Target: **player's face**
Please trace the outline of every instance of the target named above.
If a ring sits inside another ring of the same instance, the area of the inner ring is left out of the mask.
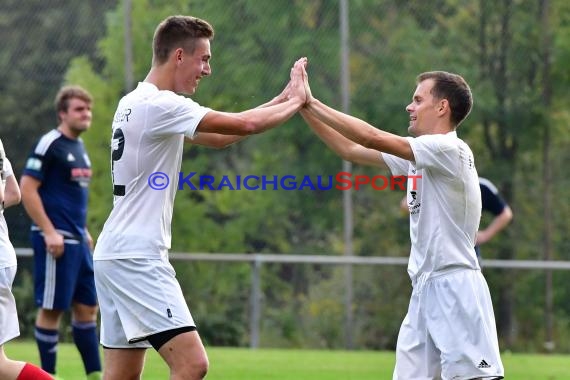
[[[433,79],[427,79],[418,84],[411,103],[406,107],[406,111],[409,113],[410,117],[408,132],[413,136],[420,136],[427,133],[436,126],[438,119],[438,109],[440,106],[438,101],[436,101],[431,93],[434,83]]]
[[[211,74],[210,60],[211,56],[210,45],[210,41],[206,38],[201,38],[196,41],[194,51],[191,53],[184,52],[177,62],[177,68],[175,80],[175,92],[182,93],[190,95],[194,94],[202,77],[207,76]]]
[[[88,129],[91,125],[92,115],[91,104],[78,98],[70,99],[67,111],[59,113],[61,126],[73,134],[77,136]]]

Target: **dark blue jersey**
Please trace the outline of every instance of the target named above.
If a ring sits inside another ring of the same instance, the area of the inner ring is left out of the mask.
[[[88,187],[92,173],[90,161],[81,139],[70,139],[57,130],[52,130],[41,137],[28,158],[25,167],[23,174],[33,177],[41,182],[38,191],[47,215],[56,229],[70,233],[78,237],[85,237],[85,233],[88,198]],[[32,225],[32,229],[37,229],[37,226]]]
[[[479,178],[480,187],[482,200],[482,212],[486,211],[491,213],[496,216],[502,213],[505,208],[507,204],[506,203],[499,194],[498,189],[494,186],[492,182],[484,178]]]
[[[482,212],[489,212],[495,216],[497,216],[501,214],[507,205],[507,204],[502,198],[499,194],[498,190],[492,182],[485,178],[479,177],[479,182],[482,200]],[[475,249],[477,256],[481,255],[480,247],[476,245]]]

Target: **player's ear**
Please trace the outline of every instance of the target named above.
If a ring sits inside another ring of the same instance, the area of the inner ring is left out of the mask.
[[[181,48],[177,48],[174,52],[174,56],[177,64],[178,64],[182,63],[184,56],[184,50]]]
[[[62,123],[60,122],[64,119],[63,118],[67,112],[68,111],[64,111],[62,110],[57,112],[57,117],[58,123]]]
[[[449,102],[447,99],[441,99],[438,103],[437,110],[440,115],[442,115],[449,111],[450,111],[450,107]]]

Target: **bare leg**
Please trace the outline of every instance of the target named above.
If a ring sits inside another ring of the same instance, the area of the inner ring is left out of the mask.
[[[25,364],[24,362],[14,361],[7,358],[4,352],[3,346],[0,346],[0,379],[16,379],[21,371]]]
[[[52,376],[38,367],[31,364],[20,361],[11,360],[5,355],[3,347],[0,344],[0,379],[5,380],[52,380]]]
[[[36,320],[36,326],[47,329],[55,330],[59,330],[60,321],[63,311],[61,310],[51,310],[40,308],[37,315]]]
[[[197,331],[190,331],[176,336],[163,345],[158,351],[170,368],[170,380],[202,380],[206,375],[209,365],[206,352],[199,335]]]
[[[142,348],[124,349],[114,349],[104,348],[104,357],[103,380],[137,380],[141,379],[141,375],[144,367],[146,349]]]

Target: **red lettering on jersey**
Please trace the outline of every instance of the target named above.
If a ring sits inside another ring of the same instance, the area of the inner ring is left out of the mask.
[[[89,168],[72,168],[71,173],[72,178],[90,178],[92,175],[92,170]]]

